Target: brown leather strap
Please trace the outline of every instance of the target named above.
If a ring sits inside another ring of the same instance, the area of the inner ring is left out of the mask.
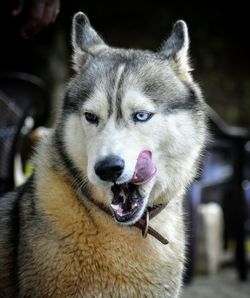
[[[167,205],[167,202],[166,204],[162,204],[151,207],[148,207],[141,219],[134,224],[133,226],[134,226],[141,230],[142,232],[143,237],[146,238],[148,233],[149,234],[165,245],[169,243],[169,241],[156,231],[156,230],[149,226],[149,220],[153,218],[159,214]],[[99,202],[95,201],[95,200],[85,193],[85,196],[89,201],[100,209],[108,215],[113,217],[113,212],[107,207],[103,204]]]
[[[167,205],[167,203],[163,204],[161,204],[153,206],[154,207],[149,207],[147,208],[149,213],[149,219],[151,219],[158,215]]]
[[[168,204],[163,204],[152,207],[148,207],[148,209],[144,214],[142,218],[137,222],[133,225],[142,230],[143,237],[147,238],[146,237],[148,233],[149,234],[165,245],[169,243],[169,241],[156,231],[156,230],[149,226],[149,220],[153,218],[159,214],[167,205]],[[145,232],[146,229],[146,234]]]

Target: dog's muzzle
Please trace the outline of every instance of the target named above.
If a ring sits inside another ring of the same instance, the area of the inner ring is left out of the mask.
[[[152,161],[152,153],[148,150],[143,150],[139,155],[135,166],[134,173],[132,179],[124,183],[119,184],[116,180],[121,174],[124,167],[124,161],[118,157],[114,156],[110,157],[108,161],[104,163],[105,167],[105,174],[101,173],[105,178],[109,177],[109,181],[113,181],[114,185],[110,188],[113,194],[113,199],[111,205],[115,218],[118,222],[128,224],[132,223],[139,219],[142,215],[146,206],[145,193],[141,191],[145,184],[152,179],[156,172],[156,168]],[[116,179],[112,180],[113,177],[116,177]]]
[[[105,212],[115,218],[117,222],[132,225],[142,230],[143,237],[146,238],[147,234],[150,234],[164,244],[168,244],[168,240],[161,235],[149,225],[149,220],[154,217],[164,209],[167,204],[158,205],[151,207],[147,207],[145,203],[145,197],[140,193],[140,189],[155,176],[157,170],[152,160],[152,154],[150,150],[144,150],[138,156],[133,176],[129,181],[119,184],[116,183],[118,179],[123,173],[125,166],[125,161],[118,156],[111,155],[100,161],[95,166],[95,171],[99,178],[105,181],[113,182],[113,186],[110,188],[113,194],[113,198],[111,204],[111,210],[104,205],[95,201],[90,197],[88,197],[90,201],[96,205]]]

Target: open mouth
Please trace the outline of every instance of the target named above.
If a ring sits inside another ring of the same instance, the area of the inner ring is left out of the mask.
[[[111,207],[112,207],[114,214],[115,217],[118,222],[126,222],[131,220],[137,216],[140,212],[143,207],[144,199],[144,197],[140,195],[138,186],[131,183],[124,183],[124,184],[117,185],[119,184],[114,184],[111,189],[113,193],[114,197],[112,201]]]
[[[123,223],[135,221],[136,218],[138,221],[143,214],[145,206],[145,195],[141,195],[140,188],[141,187],[152,179],[156,173],[156,168],[153,163],[151,158],[152,154],[150,150],[145,150],[140,153],[135,167],[134,174],[132,178],[129,182],[121,184],[114,184],[111,188],[113,195],[113,199],[111,205],[115,218],[118,222]]]

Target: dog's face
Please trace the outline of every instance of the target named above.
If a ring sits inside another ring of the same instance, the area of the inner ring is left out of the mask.
[[[122,50],[108,47],[92,28],[86,16],[79,12],[74,18],[73,27],[73,43],[75,51],[74,58],[77,74],[70,83],[64,105],[63,114],[63,134],[66,154],[82,177],[83,183],[87,182],[97,199],[112,207],[117,221],[124,224],[132,224],[139,220],[143,214],[147,205],[158,204],[182,193],[194,175],[196,162],[203,146],[205,131],[203,108],[203,104],[199,90],[193,82],[189,73],[187,57],[188,43],[187,29],[185,23],[181,21],[177,22],[171,35],[160,52],[156,53],[134,50]]]

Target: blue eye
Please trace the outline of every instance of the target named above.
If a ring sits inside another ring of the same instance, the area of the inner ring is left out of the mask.
[[[144,111],[140,111],[133,114],[133,120],[136,122],[145,122],[149,120],[153,115],[153,113],[148,112]]]

